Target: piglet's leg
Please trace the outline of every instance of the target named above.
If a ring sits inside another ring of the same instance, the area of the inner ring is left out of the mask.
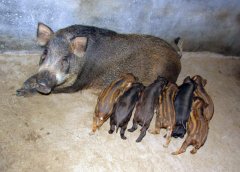
[[[133,125],[132,128],[128,129],[129,132],[134,132],[137,128],[137,123],[134,119],[133,121]]]
[[[152,129],[149,129],[149,133],[154,134],[160,134],[160,128],[156,128]]]
[[[186,151],[187,147],[191,144],[191,137],[190,139],[189,135],[183,143],[181,147],[178,151],[172,153],[172,155],[177,155],[182,153]]]
[[[154,129],[149,129],[149,133],[154,134],[160,134],[160,123],[158,117],[159,116],[156,116],[155,127]]]
[[[159,107],[157,107],[156,109],[155,107],[154,114],[155,116],[156,114],[155,128],[154,129],[150,129],[149,132],[149,133],[154,134],[160,134],[160,127],[161,129],[160,122],[160,118],[159,120],[160,115],[159,112],[160,114]],[[160,106],[160,110],[161,108],[163,106]],[[161,98],[160,99],[161,101]]]
[[[198,153],[197,152],[200,147],[200,144],[198,142],[190,152],[192,154]]]
[[[166,139],[166,143],[162,146],[166,148],[167,148],[171,140],[172,131],[173,131],[172,127],[168,127],[167,130]]]
[[[127,123],[121,128],[120,135],[123,140],[126,140],[127,138],[128,137],[124,136],[126,128],[127,128]]]
[[[110,131],[109,129],[108,133],[111,134],[114,132],[115,128],[114,120],[111,118],[110,121]]]
[[[96,132],[97,128],[97,117],[95,115],[93,118],[92,128],[92,132],[88,133],[91,135],[92,135]]]
[[[143,138],[146,134],[146,132],[147,128],[145,127],[144,126],[141,130],[141,132],[137,140],[135,141],[137,142],[141,142]]]

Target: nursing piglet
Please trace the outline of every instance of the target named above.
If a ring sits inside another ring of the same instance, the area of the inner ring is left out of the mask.
[[[183,143],[181,147],[178,151],[172,153],[173,155],[177,155],[182,153],[186,151],[186,150],[189,145],[193,145],[194,148],[190,151],[192,154],[196,153],[199,148],[204,145],[208,135],[209,126],[208,121],[204,116],[204,108],[208,105],[206,104],[205,104],[204,100],[198,97],[194,97],[191,114],[187,124],[187,134],[188,134],[185,141]]]
[[[168,81],[163,77],[158,76],[158,78],[151,84],[147,87],[146,87],[141,96],[141,97],[136,106],[136,110],[134,115],[133,124],[132,128],[127,130],[130,132],[136,131],[138,123],[141,127],[142,126],[140,135],[139,136],[136,141],[137,142],[141,142],[141,141],[146,134],[146,132],[149,127],[152,120],[154,114],[154,110],[158,103],[159,99],[159,97],[161,93]]]
[[[127,90],[131,87],[132,83],[136,82],[137,78],[132,74],[129,73],[124,75],[118,79],[114,81],[107,87],[101,92],[98,98],[97,104],[95,108],[95,114],[93,118],[92,133],[89,134],[93,134],[97,129],[101,127],[106,120],[111,116],[114,105],[120,96]]]
[[[186,123],[188,120],[190,114],[193,97],[193,93],[196,87],[196,84],[189,76],[184,79],[183,83],[180,87],[175,99],[174,104],[176,115],[176,123],[172,136],[176,138],[178,137],[183,138],[186,132]]]
[[[110,127],[109,134],[112,134],[114,131],[116,125],[116,131],[117,133],[119,126],[121,129],[120,134],[121,138],[125,140],[126,138],[124,135],[126,129],[129,121],[132,115],[133,110],[141,94],[144,89],[144,86],[140,83],[134,83],[130,89],[129,89],[120,97],[119,98],[116,104],[115,104],[113,112],[110,118]]]
[[[163,147],[167,147],[169,145],[171,138],[172,133],[175,126],[176,121],[176,117],[174,106],[174,100],[178,89],[177,85],[169,82],[165,88],[164,89],[160,97],[159,98],[159,108],[156,109],[156,114],[155,129],[151,130],[150,131],[151,134],[159,134],[160,132],[160,128],[164,128],[167,129],[166,142]]]
[[[196,75],[192,77],[192,81],[193,79],[197,85],[196,90],[194,92],[194,96],[196,96],[202,98],[207,105],[208,103],[208,105],[204,110],[204,114],[206,119],[209,121],[212,119],[214,112],[214,106],[213,102],[211,98],[205,89],[206,88],[204,88],[207,83],[207,80],[202,78],[201,76],[197,75]]]

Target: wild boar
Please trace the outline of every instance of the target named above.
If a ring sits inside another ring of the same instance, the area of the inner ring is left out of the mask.
[[[138,77],[140,82],[147,84],[151,83],[158,75],[165,77],[171,82],[175,82],[177,79],[181,69],[181,64],[180,62],[181,54],[165,41],[157,37],[148,35],[126,34],[120,34],[110,30],[90,26],[78,25],[73,25],[59,30],[55,33],[49,26],[39,22],[37,30],[37,41],[44,49],[39,62],[39,68],[38,72],[35,76],[38,87],[33,88],[42,94],[59,93],[70,93],[90,87],[95,88],[102,88],[110,83],[124,73],[133,73]],[[17,95],[21,96],[29,91],[23,87],[22,89],[17,90]],[[179,48],[181,52],[183,50]]]

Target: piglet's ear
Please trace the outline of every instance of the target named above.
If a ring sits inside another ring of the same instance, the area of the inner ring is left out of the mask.
[[[203,79],[203,85],[204,87],[207,83],[207,80],[205,79]]]
[[[45,46],[51,38],[54,33],[51,28],[46,25],[42,23],[38,23],[37,34],[37,41],[40,46]]]
[[[188,76],[184,79],[183,83],[186,83],[190,81],[191,80],[190,76]]]
[[[87,46],[87,37],[77,37],[73,39],[72,39],[70,43],[70,48],[72,53],[79,57],[83,57],[85,53]]]

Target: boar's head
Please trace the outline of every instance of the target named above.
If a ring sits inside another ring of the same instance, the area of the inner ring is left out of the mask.
[[[54,33],[51,28],[46,25],[39,22],[37,32],[37,38],[38,44],[44,48],[43,54],[41,55],[39,63],[39,69],[37,77],[37,81],[38,87],[36,88],[40,93],[47,94],[51,92],[54,87],[61,85],[72,77],[77,77],[78,71],[79,73],[80,64],[84,63],[84,57],[87,45],[87,37],[74,37],[70,33],[66,31],[60,30],[58,32]]]

